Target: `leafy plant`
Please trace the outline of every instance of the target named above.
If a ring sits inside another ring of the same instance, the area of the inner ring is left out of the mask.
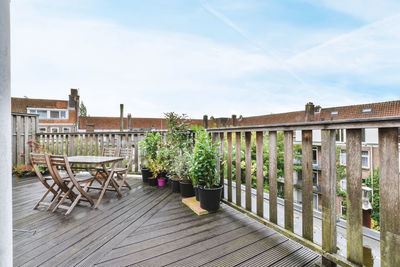
[[[139,142],[139,145],[141,149],[142,155],[142,167],[147,167],[147,165],[152,165],[152,161],[155,161],[157,157],[157,153],[160,147],[161,143],[161,137],[160,133],[156,132],[148,132],[143,140]]]
[[[184,151],[184,152],[178,155],[176,155],[172,164],[172,170],[177,176],[183,180],[190,180],[191,157],[191,155],[188,151]],[[196,181],[192,181],[193,183],[193,187],[197,185]]]
[[[31,165],[25,165],[21,164],[23,165],[18,165],[14,166],[12,170],[12,174],[18,177],[21,177],[27,175],[31,175],[35,174],[35,171]],[[44,168],[43,165],[42,167]]]
[[[195,142],[195,146],[193,151],[193,155],[191,161],[191,165],[190,174],[192,178],[194,184],[204,184],[206,188],[210,188],[219,186],[219,176],[216,170],[216,163],[219,156],[216,152],[216,147],[218,147],[218,142],[213,147],[211,139],[209,135],[205,129],[196,126],[195,131],[196,135]]]
[[[379,173],[379,168],[375,168],[373,174],[373,185],[372,183],[371,174],[365,181],[365,183],[368,187],[373,188],[373,195],[370,195],[370,201],[372,204],[372,214],[371,214],[373,225],[372,223],[372,228],[379,231],[380,229],[380,221],[379,210],[380,212],[379,183],[380,178]]]

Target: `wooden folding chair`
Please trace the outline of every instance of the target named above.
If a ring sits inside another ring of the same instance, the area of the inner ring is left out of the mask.
[[[118,153],[118,148],[116,147],[104,147],[102,151],[102,156],[111,157],[115,157]],[[99,182],[101,185],[102,183],[100,179],[98,179],[98,174],[99,174],[104,178],[106,179],[108,175],[108,174],[105,170],[105,166],[101,167],[102,166],[97,166],[96,168],[96,172],[94,176],[97,182]]]
[[[131,147],[125,147],[120,149],[119,153],[119,157],[123,157],[124,159],[120,167],[115,168],[115,172],[117,176],[121,181],[119,184],[119,189],[120,191],[122,187],[127,187],[131,190],[131,186],[127,183],[126,178],[130,169],[132,165],[133,153],[133,148]]]
[[[64,215],[69,215],[76,205],[81,201],[88,201],[93,207],[94,203],[92,198],[87,194],[88,186],[93,182],[94,178],[91,174],[74,174],[71,169],[70,165],[68,161],[67,156],[51,155],[46,155],[47,163],[51,174],[56,183],[60,186],[60,191],[56,199],[62,197],[52,211],[53,212],[59,208],[68,210]],[[60,173],[59,168],[64,169],[69,177],[64,180]],[[68,197],[72,202],[71,206],[62,205]],[[78,190],[78,194],[75,194],[74,189]]]
[[[52,177],[50,176],[43,176],[39,169],[39,165],[41,165],[47,168],[49,168],[48,167],[45,154],[41,154],[31,153],[30,156],[30,160],[33,167],[35,171],[36,175],[40,181],[47,189],[47,190],[37,203],[35,205],[32,209],[36,209],[39,205],[51,206],[52,201],[55,199],[60,189],[54,181]],[[45,199],[50,192],[53,194],[52,200],[51,202],[44,202]]]

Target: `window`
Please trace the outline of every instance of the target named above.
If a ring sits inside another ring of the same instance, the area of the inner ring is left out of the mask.
[[[362,129],[361,132],[361,138],[362,140],[360,141],[365,142],[366,140],[366,138],[365,129]]]
[[[39,114],[39,118],[42,119],[47,119],[47,111],[45,110],[37,110],[37,114]]]
[[[39,128],[39,132],[42,133],[46,133],[47,129],[45,128],[41,128],[43,127]]]
[[[60,112],[58,111],[50,111],[50,118],[52,119],[56,119],[60,118]]]
[[[369,151],[362,151],[362,168],[369,168]]]
[[[336,141],[339,142],[345,142],[345,129],[337,129],[336,132]]]
[[[347,188],[346,183],[346,179],[342,179],[341,181],[340,179],[339,185],[341,190],[346,191]]]
[[[318,172],[317,171],[313,171],[313,185],[316,186],[318,185]]]
[[[45,109],[27,108],[28,113],[33,114],[37,114],[39,115],[39,119],[68,119],[68,115],[67,110],[49,109],[50,110]]]
[[[339,112],[338,114],[338,111],[332,111],[331,114],[331,116],[338,116]]]
[[[65,128],[64,126],[63,131],[65,133],[69,133],[70,132],[70,128]]]
[[[341,148],[340,155],[340,165],[341,165],[345,166],[346,164],[346,150],[342,149]]]
[[[363,115],[364,114],[372,113],[372,108],[364,108],[362,111]]]
[[[313,206],[314,210],[318,210],[318,195],[317,194],[313,194]]]
[[[314,165],[318,165],[318,149],[315,147],[313,147],[313,163]]]
[[[59,132],[59,128],[55,127],[52,127],[51,129],[51,133],[58,133]]]
[[[346,209],[345,202],[344,201],[340,201],[340,211],[341,215],[346,215]]]

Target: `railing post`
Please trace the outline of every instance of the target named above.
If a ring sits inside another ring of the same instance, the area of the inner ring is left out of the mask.
[[[257,215],[261,217],[263,217],[264,201],[263,197],[264,193],[264,187],[263,166],[263,133],[262,131],[258,131],[257,133],[256,131],[256,154],[257,176]]]
[[[380,237],[381,259],[381,266],[400,266],[400,190],[399,167],[399,158],[398,137],[399,133],[398,128],[379,128],[379,145],[380,167],[380,193],[380,220],[381,228]]]
[[[136,134],[135,133],[133,137],[134,139],[134,163],[135,165],[134,170],[136,174],[139,170],[138,166],[139,164],[139,154],[138,139],[138,135]]]
[[[251,211],[252,204],[251,203],[251,185],[252,181],[251,174],[251,132],[245,132],[245,142],[246,146],[245,150],[245,154],[246,174],[246,210]]]
[[[270,131],[269,134],[269,183],[270,187],[269,198],[269,212],[270,218],[269,218],[272,223],[277,224],[277,198],[278,194],[277,181],[277,132],[275,131]]]
[[[236,155],[236,166],[235,164],[236,170],[236,204],[239,206],[241,206],[241,134],[240,132],[236,132],[235,134],[236,142],[236,151],[235,149]]]
[[[228,188],[228,201],[231,202],[232,202],[232,132],[228,132],[227,135],[227,170]]]
[[[222,132],[220,133],[219,133],[220,151],[220,158],[221,156],[220,165],[220,184],[223,185],[222,196],[224,196],[224,167],[223,163],[224,159],[224,133]]]
[[[303,182],[302,193],[302,233],[303,237],[313,242],[313,170],[312,161],[313,157],[312,152],[312,130],[303,130],[302,133],[302,178]]]
[[[294,216],[293,209],[293,131],[284,131],[284,179],[285,183],[284,188],[284,204],[285,202],[284,209],[285,210],[284,219],[285,229],[289,230],[293,232],[293,227],[294,223],[293,216]]]
[[[361,145],[361,129],[346,129],[346,146],[347,150],[346,171],[346,177],[347,183],[346,187],[347,193],[347,259],[352,262],[361,266],[363,263],[363,246],[362,223],[362,184]]]
[[[0,109],[1,113],[0,124],[0,152],[0,172],[2,176],[0,180],[0,186],[1,190],[0,199],[1,206],[0,211],[0,223],[1,227],[0,234],[0,266],[13,266],[12,221],[12,174],[11,169],[12,163],[11,152],[12,154],[11,143],[11,115],[10,58],[10,0],[0,0],[0,97]]]
[[[322,154],[322,160],[321,165],[322,169],[321,173],[322,177],[322,249],[329,253],[337,253],[336,241],[337,237],[336,228],[336,130],[321,130],[321,134],[322,142],[321,146]],[[323,257],[322,262],[324,266],[336,266],[336,264]]]

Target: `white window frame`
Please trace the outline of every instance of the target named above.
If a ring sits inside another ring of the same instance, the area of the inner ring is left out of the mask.
[[[361,157],[364,158],[366,157],[367,159],[367,166],[363,166],[362,164],[362,168],[369,168],[370,164],[370,154],[368,150],[362,150],[362,154]],[[364,157],[363,152],[367,152],[367,156],[365,156]]]
[[[62,132],[66,133],[70,133],[71,132],[71,128],[67,127],[63,127]],[[66,130],[67,128],[67,132]]]
[[[313,209],[317,211],[319,210],[318,207],[318,194],[313,193]]]
[[[312,151],[313,155],[313,163],[312,161],[313,165],[318,165],[318,148],[317,147],[313,147],[312,149],[313,153]],[[316,159],[314,162],[314,151],[316,151]]]
[[[347,191],[347,183],[346,179],[343,179],[339,181],[339,183],[341,190],[346,191]]]
[[[45,127],[39,127],[39,133],[46,133],[47,132],[47,128]],[[44,130],[43,132],[41,131]]]
[[[40,118],[38,119],[55,120],[69,120],[69,114],[68,109],[57,109],[39,108],[27,108],[27,112],[31,114],[37,114],[38,109],[39,110],[43,110],[47,112],[47,117],[45,118]],[[59,118],[51,118],[50,114],[51,112],[52,111],[58,111],[59,113]],[[62,111],[65,112],[65,118],[61,118],[61,113]]]
[[[319,185],[318,180],[318,171],[313,171],[313,185],[315,185],[315,186]],[[314,174],[316,174],[316,184],[314,184]]]
[[[340,143],[345,143],[346,141],[346,130],[344,129],[337,129],[336,136],[337,136],[336,141]]]
[[[60,131],[59,127],[51,127],[50,130],[51,133],[59,133],[60,132],[59,129]],[[53,132],[53,128],[54,129],[58,130],[55,132]]]
[[[340,156],[339,154],[340,165],[345,166],[346,166],[346,159],[347,155],[346,155],[347,153],[345,149],[340,149]]]
[[[341,200],[340,203],[340,213],[342,216],[347,214],[343,212],[344,208],[343,202],[345,201]]]

